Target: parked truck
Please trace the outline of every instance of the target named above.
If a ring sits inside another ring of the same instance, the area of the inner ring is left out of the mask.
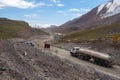
[[[96,64],[107,67],[112,67],[113,63],[110,55],[108,54],[103,53],[91,50],[78,47],[73,47],[70,52],[71,56],[73,56],[86,61],[92,61]]]

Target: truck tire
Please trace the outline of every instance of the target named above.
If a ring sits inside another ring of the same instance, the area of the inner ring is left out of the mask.
[[[79,55],[78,58],[83,60],[87,61],[92,57],[90,57],[86,55]]]
[[[94,63],[98,65],[101,65],[101,63],[100,59],[96,58],[94,58]]]
[[[109,61],[108,63],[108,61],[97,58],[94,58],[94,63],[101,66],[106,67],[112,67],[112,65],[111,65]]]
[[[74,57],[74,54],[72,54],[70,55]]]
[[[71,56],[76,57],[76,55],[75,54],[71,52],[71,54],[70,52]]]
[[[106,61],[104,61],[104,65],[102,66],[107,67],[112,67],[112,64],[110,62]]]

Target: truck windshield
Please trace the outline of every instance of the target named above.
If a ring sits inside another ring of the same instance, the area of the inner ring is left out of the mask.
[[[73,48],[73,51],[77,49]]]
[[[73,52],[74,50],[78,51],[80,49],[76,48],[73,48]]]

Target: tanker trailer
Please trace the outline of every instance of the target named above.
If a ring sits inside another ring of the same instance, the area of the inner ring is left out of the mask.
[[[96,64],[107,67],[112,67],[113,63],[112,64],[111,56],[108,54],[103,53],[91,50],[78,47],[73,47],[70,52],[71,56],[73,56],[86,61],[90,61],[89,60],[94,62]]]

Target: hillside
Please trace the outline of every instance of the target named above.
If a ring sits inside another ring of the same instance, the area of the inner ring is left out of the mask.
[[[111,25],[99,27],[100,28],[96,28],[85,30],[83,30],[71,33],[63,37],[62,37],[60,41],[66,41],[71,40],[69,41],[77,42],[85,40],[95,40],[99,38],[103,39],[107,39],[111,40],[113,36],[114,33],[116,33],[120,34],[120,24],[111,24]]]
[[[39,29],[37,29],[30,27],[28,23],[24,22],[25,21],[12,20],[5,18],[0,18],[0,38],[4,39],[9,38],[13,38],[20,37],[27,38],[31,36],[44,34],[48,34],[47,33]]]

